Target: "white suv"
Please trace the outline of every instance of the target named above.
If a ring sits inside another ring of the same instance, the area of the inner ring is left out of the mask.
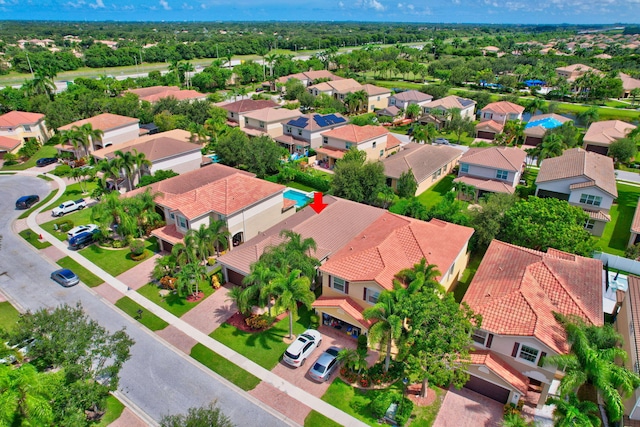
[[[303,366],[309,355],[321,344],[322,338],[321,334],[316,330],[308,329],[296,338],[297,339],[289,345],[283,356],[283,361],[288,364],[294,367]]]
[[[68,238],[69,240],[75,236],[83,232],[93,232],[98,229],[98,226],[94,224],[85,224],[87,225],[83,225],[77,226],[68,231]]]

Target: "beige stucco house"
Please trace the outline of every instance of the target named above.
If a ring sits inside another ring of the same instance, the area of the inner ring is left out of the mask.
[[[245,114],[267,108],[275,108],[280,106],[276,102],[269,100],[258,100],[247,99],[218,105],[222,108],[227,111],[227,124],[234,126],[238,126],[243,129],[245,125],[244,116]]]
[[[301,116],[303,114],[297,109],[291,110],[283,108],[265,108],[258,110],[248,112],[244,114],[244,126],[242,129],[248,136],[260,136],[267,135],[273,138],[283,135],[283,123]]]
[[[319,83],[311,86],[307,89],[312,95],[317,96],[323,93],[344,102],[348,94],[360,91],[364,91],[367,95],[367,112],[372,112],[375,110],[387,107],[388,103],[388,99],[391,94],[391,90],[369,84],[362,85],[353,79],[340,79]]]
[[[433,96],[416,90],[409,90],[401,92],[389,96],[388,101],[388,106],[395,106],[401,109],[406,110],[407,106],[411,104],[417,105],[421,107],[426,104],[433,100]]]
[[[543,160],[536,181],[536,197],[550,197],[565,200],[572,205],[580,207],[589,215],[589,219],[585,224],[585,229],[595,236],[601,236],[605,226],[611,219],[609,212],[611,206],[618,195],[616,185],[615,172],[612,159],[596,153],[586,151],[580,148],[574,148],[564,152],[562,156]]]
[[[9,152],[14,153],[18,151],[25,141],[34,138],[42,144],[46,142],[52,134],[46,127],[44,114],[34,113],[19,111],[11,111],[0,116],[0,157]]]
[[[470,99],[452,95],[446,97],[429,102],[422,107],[423,114],[428,115],[432,115],[438,117],[446,117],[452,109],[458,109],[462,118],[469,118],[473,120],[475,117],[475,110],[476,102]]]
[[[202,100],[207,100],[207,95],[190,89],[181,90],[178,86],[153,86],[151,87],[133,89],[129,89],[124,93],[132,93],[138,95],[140,101],[146,101],[153,104],[163,99],[171,97],[179,101],[187,100],[191,101]]]
[[[139,137],[141,133],[139,125],[139,119],[130,117],[107,113],[103,113],[93,117],[73,122],[58,128],[58,131],[65,131],[70,130],[75,127],[80,127],[85,124],[90,124],[94,130],[102,130],[103,136],[97,140],[91,142],[89,152],[114,145],[118,146],[126,142],[131,141]],[[60,151],[65,151],[76,152],[69,143],[65,143],[55,146]]]
[[[545,363],[545,357],[568,353],[569,346],[564,328],[555,320],[553,312],[579,316],[587,323],[599,326],[604,323],[603,304],[603,266],[601,261],[559,251],[551,248],[545,253],[494,240],[489,247],[463,299],[474,312],[482,316],[481,326],[472,336],[476,349],[472,356],[472,364],[468,370],[471,378],[466,387],[503,403],[516,403],[522,398],[529,404],[540,407],[544,405],[552,381],[562,374],[555,367]]]
[[[618,120],[610,120],[606,121],[592,122],[583,138],[583,148],[586,150],[607,156],[610,144],[620,139],[627,137],[628,133],[637,128],[636,126],[626,122]]]
[[[322,145],[322,132],[346,125],[348,120],[339,113],[324,114],[313,113],[306,114],[282,124],[282,135],[274,138],[280,145],[288,149],[290,153],[307,154],[309,148],[316,149]]]
[[[601,71],[586,65],[582,64],[574,64],[562,67],[558,67],[554,70],[558,76],[566,79],[567,81],[572,82],[574,81],[588,72],[592,72],[598,74],[602,74]]]
[[[475,127],[476,133],[476,137],[479,138],[494,140],[495,136],[503,131],[505,123],[509,120],[522,120],[522,115],[524,111],[524,107],[507,101],[500,101],[498,102],[490,103],[480,110],[479,116],[480,122]]]

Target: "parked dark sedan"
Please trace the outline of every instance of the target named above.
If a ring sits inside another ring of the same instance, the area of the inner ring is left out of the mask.
[[[28,196],[23,196],[19,198],[16,202],[16,209],[28,209],[39,201],[39,196],[37,195],[26,195]]]
[[[51,164],[55,163],[57,162],[57,158],[48,157],[46,158],[41,158],[36,161],[36,166],[41,167]]]

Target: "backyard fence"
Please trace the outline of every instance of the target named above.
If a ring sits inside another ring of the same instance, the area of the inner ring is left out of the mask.
[[[599,259],[604,263],[602,264],[608,265],[609,269],[613,269],[622,271],[640,276],[640,262],[630,259],[606,253],[600,252],[595,252],[593,256],[595,259]]]

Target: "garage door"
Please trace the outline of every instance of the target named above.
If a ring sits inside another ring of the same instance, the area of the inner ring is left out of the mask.
[[[470,380],[466,383],[464,387],[490,398],[495,400],[501,403],[505,404],[508,400],[510,392],[509,390],[494,384],[475,376],[471,375]]]
[[[478,130],[477,135],[478,138],[487,139],[493,140],[495,137],[495,133],[486,131],[479,131]]]
[[[598,146],[589,144],[585,147],[586,151],[588,151],[592,152],[606,156],[608,152],[608,147]]]
[[[234,284],[238,285],[242,285],[242,280],[244,279],[245,275],[242,274],[237,272],[230,269],[227,269],[227,281]]]

